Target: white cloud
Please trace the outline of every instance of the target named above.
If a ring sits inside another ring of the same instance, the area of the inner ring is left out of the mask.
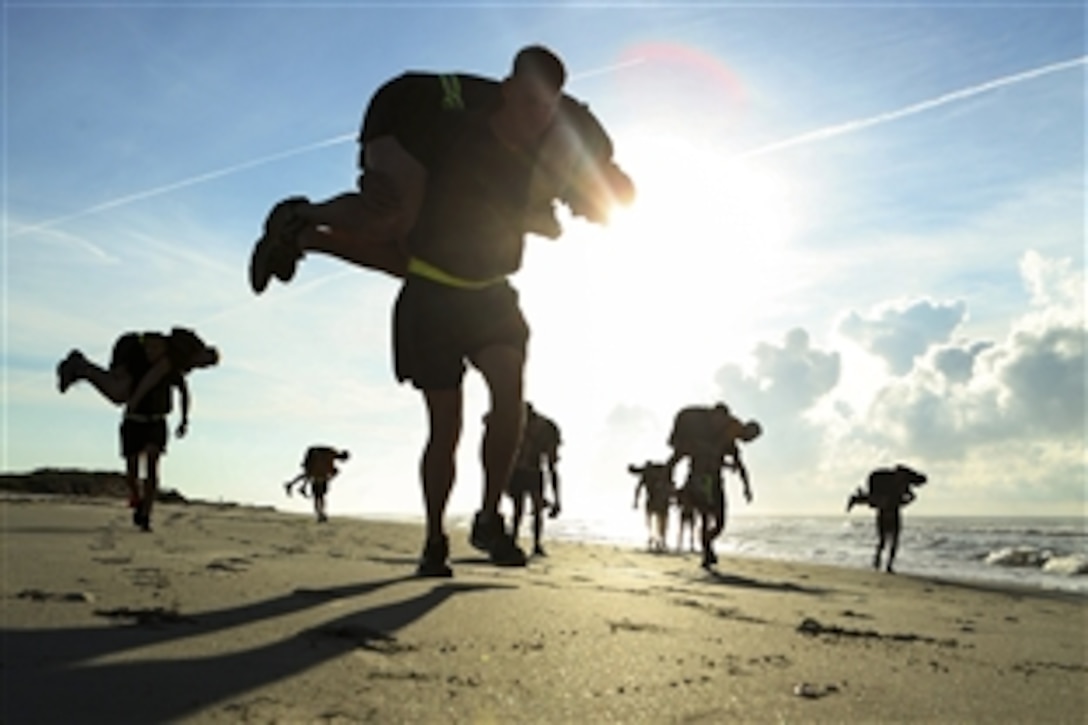
[[[926,299],[910,302],[896,302],[881,307],[867,317],[851,310],[839,324],[838,329],[845,336],[859,343],[862,347],[885,360],[892,373],[903,376],[910,371],[915,361],[935,344],[946,341],[950,335],[965,319],[966,307],[965,302],[936,303]]]
[[[727,403],[740,419],[758,419],[764,430],[764,435],[752,444],[762,449],[775,449],[775,455],[767,460],[773,470],[783,473],[801,466],[815,465],[823,445],[823,431],[809,414],[823,397],[837,385],[842,370],[839,353],[822,351],[811,346],[809,335],[804,329],[796,328],[788,332],[781,347],[771,343],[759,343],[753,353],[755,364],[751,372],[746,372],[738,365],[728,364],[718,370],[714,378],[722,400]]]
[[[920,363],[910,376],[883,388],[874,402],[872,414],[875,424],[892,438],[928,454],[961,454],[966,446],[996,440],[1043,436],[1055,438],[1084,435],[1085,331],[1083,310],[1072,291],[1083,288],[1082,276],[1072,270],[1067,260],[1049,261],[1030,251],[1021,262],[1022,277],[1032,294],[1032,308],[1013,323],[1004,341],[971,341],[938,349]]]

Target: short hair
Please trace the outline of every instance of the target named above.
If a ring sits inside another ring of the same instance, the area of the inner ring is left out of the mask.
[[[562,89],[566,80],[566,70],[563,63],[557,55],[549,49],[540,45],[533,45],[522,48],[515,57],[511,77],[530,77],[544,84],[549,88],[558,91]]]

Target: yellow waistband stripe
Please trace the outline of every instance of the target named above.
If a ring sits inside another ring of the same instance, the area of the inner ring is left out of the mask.
[[[440,284],[461,289],[477,290],[486,288],[505,281],[507,276],[503,275],[484,280],[470,280],[455,276],[425,261],[412,256],[409,260],[407,271],[412,274]]]

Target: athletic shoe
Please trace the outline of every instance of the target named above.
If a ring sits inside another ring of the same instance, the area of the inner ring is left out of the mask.
[[[712,566],[718,563],[718,559],[713,550],[708,548],[704,551],[702,563],[702,567],[708,569]]]
[[[417,576],[431,578],[447,578],[452,577],[453,573],[447,562],[449,554],[448,538],[443,534],[440,538],[427,540],[417,568]]]
[[[524,551],[518,546],[510,535],[505,531],[504,522],[501,516],[497,514],[487,514],[481,511],[475,515],[470,536],[470,543],[476,548],[487,553],[492,563],[500,566],[521,567],[526,566],[527,561]]]
[[[58,386],[59,392],[64,393],[73,383],[77,381],[79,368],[84,359],[83,355],[78,350],[72,350],[65,359],[58,364],[56,369],[58,381]]]
[[[264,233],[255,246],[250,261],[249,273],[251,286],[255,293],[263,292],[272,276],[287,283],[294,275],[298,261],[302,255],[298,247],[296,236],[305,226],[305,222],[298,218],[295,212],[299,205],[309,203],[305,197],[291,197],[276,204],[267,217],[264,227]]]
[[[538,544],[534,546],[533,552],[533,556],[538,557],[546,557],[547,555],[545,549],[540,545]]]
[[[146,510],[145,506],[141,503],[134,508],[133,515],[133,523],[144,532],[150,532],[150,522],[149,515]]]

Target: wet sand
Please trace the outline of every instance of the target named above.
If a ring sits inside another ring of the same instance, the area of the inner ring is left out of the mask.
[[[422,538],[420,526],[335,518],[319,525],[309,516],[210,504],[161,505],[151,534],[137,532],[123,503],[108,499],[7,495],[0,499],[3,723],[250,722],[841,722],[1084,722],[1088,706],[1088,598],[984,587],[866,571],[723,557],[715,573],[701,570],[697,555],[663,554],[554,542],[525,569],[497,569],[467,544],[465,531],[450,532],[454,579],[428,580],[413,577]]]

